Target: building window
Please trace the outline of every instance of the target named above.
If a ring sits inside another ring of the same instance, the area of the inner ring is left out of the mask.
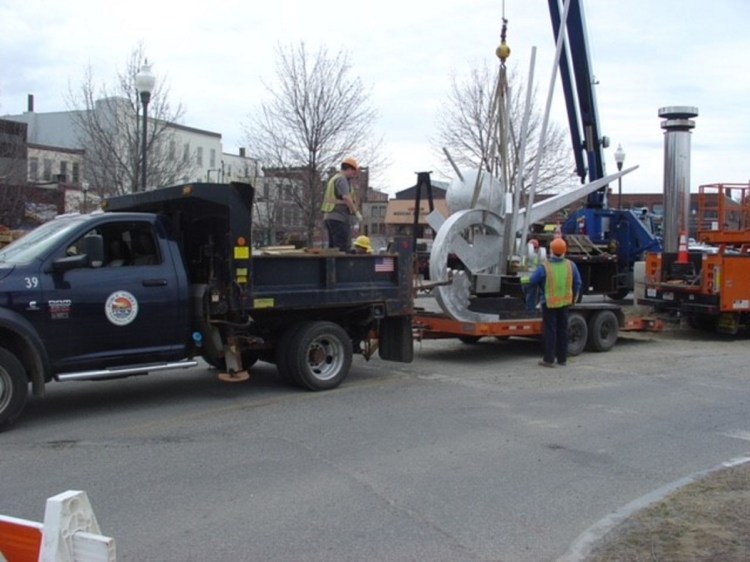
[[[34,182],[38,181],[39,177],[39,161],[37,157],[29,158],[29,177],[30,181]]]
[[[196,164],[199,166],[203,166],[203,147],[198,147],[196,151]]]
[[[189,161],[190,149],[190,145],[189,143],[185,143],[183,149],[183,162],[188,163]]]
[[[169,145],[168,158],[172,161],[176,159],[176,144],[174,140],[170,140]]]
[[[72,165],[72,182],[77,185],[80,181],[80,164],[76,162],[75,161]]]
[[[68,181],[68,162],[66,161],[61,161],[60,164],[60,175],[64,178],[63,181],[66,182]]]
[[[52,160],[45,158],[43,161],[43,173],[42,177],[43,181],[51,181],[52,177]]]
[[[209,167],[211,168],[215,168],[216,162],[216,150],[214,149],[210,149],[209,156]]]

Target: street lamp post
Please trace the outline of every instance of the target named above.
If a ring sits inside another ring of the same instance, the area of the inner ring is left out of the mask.
[[[135,86],[139,93],[143,108],[142,129],[141,166],[141,190],[146,191],[147,165],[147,110],[151,95],[155,82],[155,77],[151,71],[151,67],[146,60],[138,73],[135,77]],[[136,185],[135,191],[138,190]]]
[[[618,144],[618,147],[614,154],[615,159],[618,171],[622,170],[626,154],[622,148],[621,144]],[[618,208],[622,210],[622,178],[621,175],[618,179]]]

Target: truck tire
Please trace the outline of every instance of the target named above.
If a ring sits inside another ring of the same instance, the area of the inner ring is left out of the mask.
[[[619,323],[615,314],[610,310],[603,310],[596,313],[590,318],[589,323],[588,348],[594,351],[599,352],[609,351],[615,344],[618,338]]]
[[[295,351],[292,346],[297,333],[304,324],[292,324],[282,335],[279,339],[276,345],[275,354],[277,369],[281,379],[286,383],[295,385],[302,386],[302,383],[296,379],[295,374],[292,370],[290,363],[291,359],[294,355]]]
[[[5,349],[0,348],[0,431],[11,425],[23,410],[28,396],[28,380],[24,369],[17,357]]]
[[[289,375],[303,387],[316,391],[334,389],[344,380],[351,366],[353,353],[351,337],[338,325],[334,323],[321,321],[302,324],[295,332],[289,347],[290,353],[286,358]]]
[[[693,329],[711,332],[715,332],[718,325],[718,316],[694,314],[689,314],[687,317],[687,324]]]
[[[586,321],[583,316],[577,313],[571,313],[569,317],[568,328],[568,356],[576,356],[581,354],[586,346],[588,334],[588,327]]]

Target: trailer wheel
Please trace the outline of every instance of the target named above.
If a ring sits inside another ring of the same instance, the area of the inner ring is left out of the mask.
[[[289,372],[293,378],[303,386],[311,390],[328,390],[337,387],[344,379],[348,373],[351,366],[353,352],[351,339],[345,331],[337,324],[330,322],[312,322],[301,325],[294,335],[289,348],[289,355],[286,359]]]
[[[28,396],[28,380],[24,369],[17,357],[5,349],[0,348],[0,431],[11,425],[23,410]]]
[[[588,326],[583,316],[577,313],[573,313],[569,315],[568,328],[568,356],[576,356],[582,353],[586,345],[588,334]]]
[[[593,315],[589,322],[589,337],[588,346],[591,350],[599,352],[609,351],[615,344],[618,338],[619,323],[615,314],[610,310],[602,310]]]

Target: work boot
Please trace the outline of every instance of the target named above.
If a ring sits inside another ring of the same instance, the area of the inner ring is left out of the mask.
[[[543,360],[541,360],[540,362],[539,360],[539,365],[544,367],[553,368],[555,367],[555,364],[551,362],[547,362]]]

